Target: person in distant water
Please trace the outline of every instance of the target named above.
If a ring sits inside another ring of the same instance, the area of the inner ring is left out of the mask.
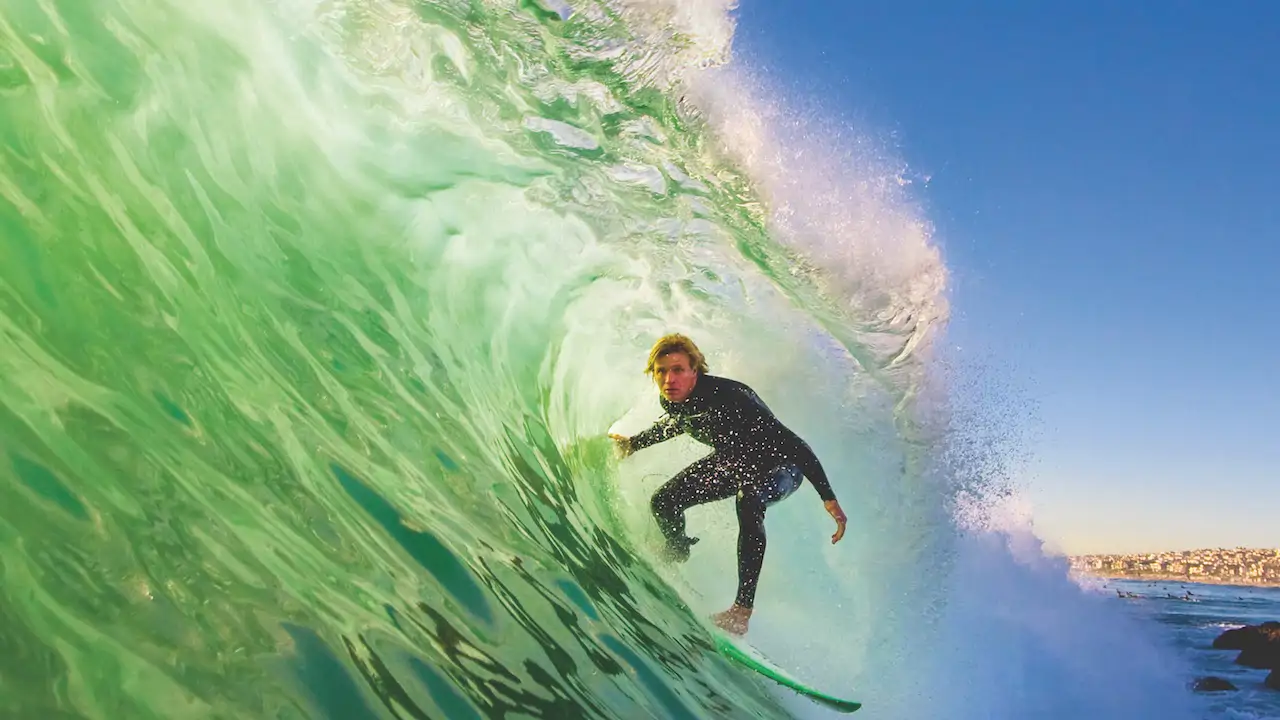
[[[804,477],[809,479],[837,526],[832,543],[838,542],[845,533],[847,519],[815,454],[801,438],[781,423],[752,389],[739,381],[710,375],[704,356],[687,336],[672,333],[659,339],[652,348],[645,372],[656,382],[666,415],[650,428],[632,437],[610,434],[623,457],[686,432],[714,451],[683,469],[653,494],[651,510],[666,540],[665,558],[678,563],[688,559],[691,545],[698,539],[686,536],[685,511],[693,506],[735,496],[739,530],[737,550],[739,580],[736,600],[729,609],[712,617],[718,626],[739,636],[747,631],[766,548],[764,517],[767,508],[795,492]]]

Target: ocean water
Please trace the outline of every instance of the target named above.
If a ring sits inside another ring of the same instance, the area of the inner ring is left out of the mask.
[[[1197,669],[1165,627],[1073,582],[1007,505],[1018,414],[946,352],[947,267],[903,166],[889,150],[778,90],[766,71],[733,54],[732,3],[335,0],[12,0],[0,6],[0,648],[0,718],[821,718],[831,713],[741,671],[715,654],[703,618],[731,602],[734,580],[732,512],[723,504],[692,510],[689,523],[703,539],[686,566],[655,563],[648,494],[700,450],[682,439],[618,464],[604,434],[640,428],[657,416],[656,396],[640,373],[648,346],[663,331],[687,331],[706,349],[714,371],[747,381],[818,451],[851,518],[845,541],[829,545],[830,523],[810,488],[769,512],[770,547],[750,639],[762,653],[825,689],[866,703],[858,716],[876,718],[1197,718],[1214,711],[1185,688]]]
[[[1204,694],[1200,700],[1202,716],[1208,718],[1280,718],[1280,692],[1264,687],[1263,683],[1269,671],[1248,668],[1234,664],[1239,652],[1213,649],[1212,642],[1224,631],[1233,628],[1280,620],[1280,588],[1217,585],[1183,582],[1145,581],[1126,579],[1095,580],[1086,583],[1091,590],[1112,598],[1128,612],[1160,627],[1175,645],[1177,652],[1193,670],[1196,677],[1214,676],[1227,679],[1239,690]],[[1117,591],[1127,596],[1121,598]]]

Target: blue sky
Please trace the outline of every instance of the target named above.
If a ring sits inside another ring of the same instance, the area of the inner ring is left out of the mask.
[[[1054,547],[1068,552],[1137,551],[1214,546],[1280,547],[1280,151],[1280,2],[1065,3],[811,0],[797,3],[740,0],[735,50],[741,59],[786,79],[792,92],[822,98],[828,110],[870,133],[892,138],[898,154],[930,182],[917,192],[953,272],[951,342],[972,360],[1011,370],[1022,394],[1035,405],[1034,460],[1026,479],[1039,533]]]

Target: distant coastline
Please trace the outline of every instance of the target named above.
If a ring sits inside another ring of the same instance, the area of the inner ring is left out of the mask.
[[[1105,579],[1141,580],[1259,587],[1280,587],[1280,549],[1212,548],[1196,550],[1141,554],[1118,554],[1073,556],[1069,558],[1071,568],[1074,573]]]

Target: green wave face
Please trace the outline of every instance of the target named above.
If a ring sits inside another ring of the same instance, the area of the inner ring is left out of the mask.
[[[776,235],[778,217],[748,158],[725,149],[734,128],[695,106],[687,72],[727,59],[717,35],[688,27],[679,5],[377,0],[178,2],[174,0],[13,0],[0,9],[0,641],[0,716],[38,718],[385,718],[768,717],[788,714],[768,687],[721,659],[699,616],[732,598],[734,525],[724,506],[693,510],[705,538],[688,569],[666,570],[651,562],[647,495],[699,449],[678,443],[619,467],[603,434],[656,418],[653,390],[640,373],[650,342],[671,329],[694,333],[719,371],[747,380],[820,451],[851,514],[851,536],[836,549],[815,495],[772,510],[770,555],[754,632],[792,667],[837,632],[844,659],[807,677],[858,698],[879,653],[877,693],[897,692],[886,667],[909,664],[913,651],[889,643],[935,599],[894,559],[928,553],[941,504],[921,489],[907,407],[915,387],[909,357],[930,319],[876,272],[849,283],[824,255]]]

